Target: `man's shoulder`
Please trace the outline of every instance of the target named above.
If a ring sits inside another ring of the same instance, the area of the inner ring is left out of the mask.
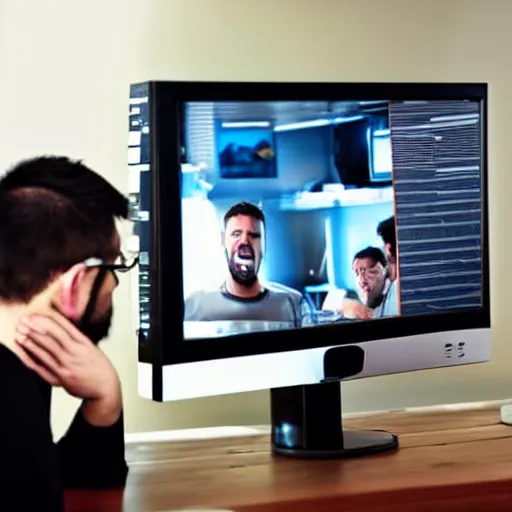
[[[12,386],[22,384],[23,385],[20,391],[24,391],[28,386],[28,390],[32,389],[32,376],[30,372],[13,352],[4,345],[0,343],[0,394],[5,391],[1,385],[5,381],[9,382]]]
[[[191,293],[186,297],[185,302],[189,304],[200,302],[206,300],[210,300],[214,298],[217,298],[222,295],[220,286],[216,286],[218,287],[214,287],[196,290]]]
[[[36,377],[21,361],[14,353],[3,345],[0,345],[0,435],[3,463],[0,468],[0,500],[6,499],[14,493],[21,509],[37,508],[54,511],[62,511],[62,489],[56,451],[50,426],[49,417],[41,392],[37,384]],[[22,484],[26,486],[27,493],[21,496],[16,490]]]
[[[303,295],[297,290],[288,286],[278,283],[270,282],[265,284],[266,289],[268,290],[270,294],[279,295],[279,294],[289,296],[287,297],[295,302],[299,303],[303,300]]]
[[[39,388],[36,380],[38,377],[29,370],[13,352],[0,343],[0,411],[6,412],[3,406],[9,404],[16,406],[16,409],[21,409],[16,416],[37,417],[42,421],[44,429],[49,428],[49,422],[43,420],[48,418],[49,412],[44,401],[42,392]],[[18,407],[21,402],[25,406],[21,408]],[[15,411],[10,411],[11,415]]]
[[[387,315],[397,315],[399,311],[398,301],[397,284],[396,280],[390,282],[390,285],[387,291],[383,307],[384,310]]]

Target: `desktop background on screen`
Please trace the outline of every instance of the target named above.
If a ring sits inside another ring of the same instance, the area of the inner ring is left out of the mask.
[[[188,102],[183,111],[182,215],[184,326],[185,338],[211,338],[248,332],[306,327],[327,323],[360,321],[399,315],[419,315],[479,306],[482,300],[480,167],[481,161],[479,102],[464,101],[389,102],[381,101],[297,102]]]

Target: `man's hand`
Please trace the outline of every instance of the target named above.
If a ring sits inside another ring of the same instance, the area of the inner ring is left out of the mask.
[[[344,298],[341,306],[340,310],[344,317],[363,320],[367,320],[372,318],[372,310],[358,301],[354,299]]]
[[[27,367],[34,371],[44,380],[53,386],[63,387],[69,394],[84,399],[82,410],[85,419],[94,426],[108,426],[116,422],[121,412],[122,405],[120,383],[117,373],[104,353],[75,327],[68,319],[56,312],[45,315],[34,315],[24,319],[17,327],[16,344],[16,352]]]

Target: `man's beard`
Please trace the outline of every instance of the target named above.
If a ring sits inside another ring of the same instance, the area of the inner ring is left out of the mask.
[[[360,295],[360,299],[363,304],[364,305],[371,309],[374,309],[379,306],[382,302],[384,298],[382,291],[376,292],[375,290],[371,291],[367,291],[364,295]]]
[[[89,339],[96,345],[98,345],[100,341],[107,337],[109,333],[112,321],[113,310],[110,308],[106,315],[102,318],[94,321],[84,318],[76,323],[76,327]]]
[[[257,280],[257,275],[259,268],[259,263],[257,264],[253,248],[248,244],[241,244],[229,259],[227,255],[229,271],[235,282],[243,286],[250,288]]]
[[[108,336],[111,325],[113,312],[112,305],[108,310],[104,316],[96,320],[92,320],[97,304],[98,294],[108,272],[102,268],[96,277],[85,312],[81,319],[75,324],[80,331],[96,345],[102,340]]]

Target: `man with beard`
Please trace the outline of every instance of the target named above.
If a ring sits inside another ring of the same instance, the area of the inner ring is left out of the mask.
[[[264,254],[264,236],[265,218],[263,212],[256,206],[247,202],[240,202],[231,207],[224,216],[223,245],[228,268],[228,273],[224,284],[219,288],[198,291],[190,295],[185,302],[185,321],[219,322],[224,321],[248,323],[253,322],[269,322],[277,328],[294,328],[311,324],[311,312],[301,293],[291,288],[278,284],[269,283],[264,287],[257,276]]]
[[[385,255],[381,250],[375,247],[367,247],[356,254],[353,260],[352,267],[356,280],[356,286],[359,298],[363,306],[371,310],[371,317],[393,316],[398,314],[396,301],[396,297],[394,303],[389,300],[388,290],[391,283],[389,276],[389,272]]]
[[[18,510],[63,511],[62,487],[103,488],[124,485],[127,473],[124,455],[124,433],[120,382],[115,370],[97,344],[108,334],[112,312],[112,294],[117,284],[116,272],[128,270],[136,264],[136,258],[130,263],[120,256],[120,242],[115,223],[116,218],[127,219],[128,200],[105,180],[82,164],[62,157],[41,157],[19,163],[0,179],[0,432],[2,460],[0,467],[0,502],[16,504]],[[49,420],[52,385],[62,387],[70,394],[83,400],[65,436],[54,445]]]

